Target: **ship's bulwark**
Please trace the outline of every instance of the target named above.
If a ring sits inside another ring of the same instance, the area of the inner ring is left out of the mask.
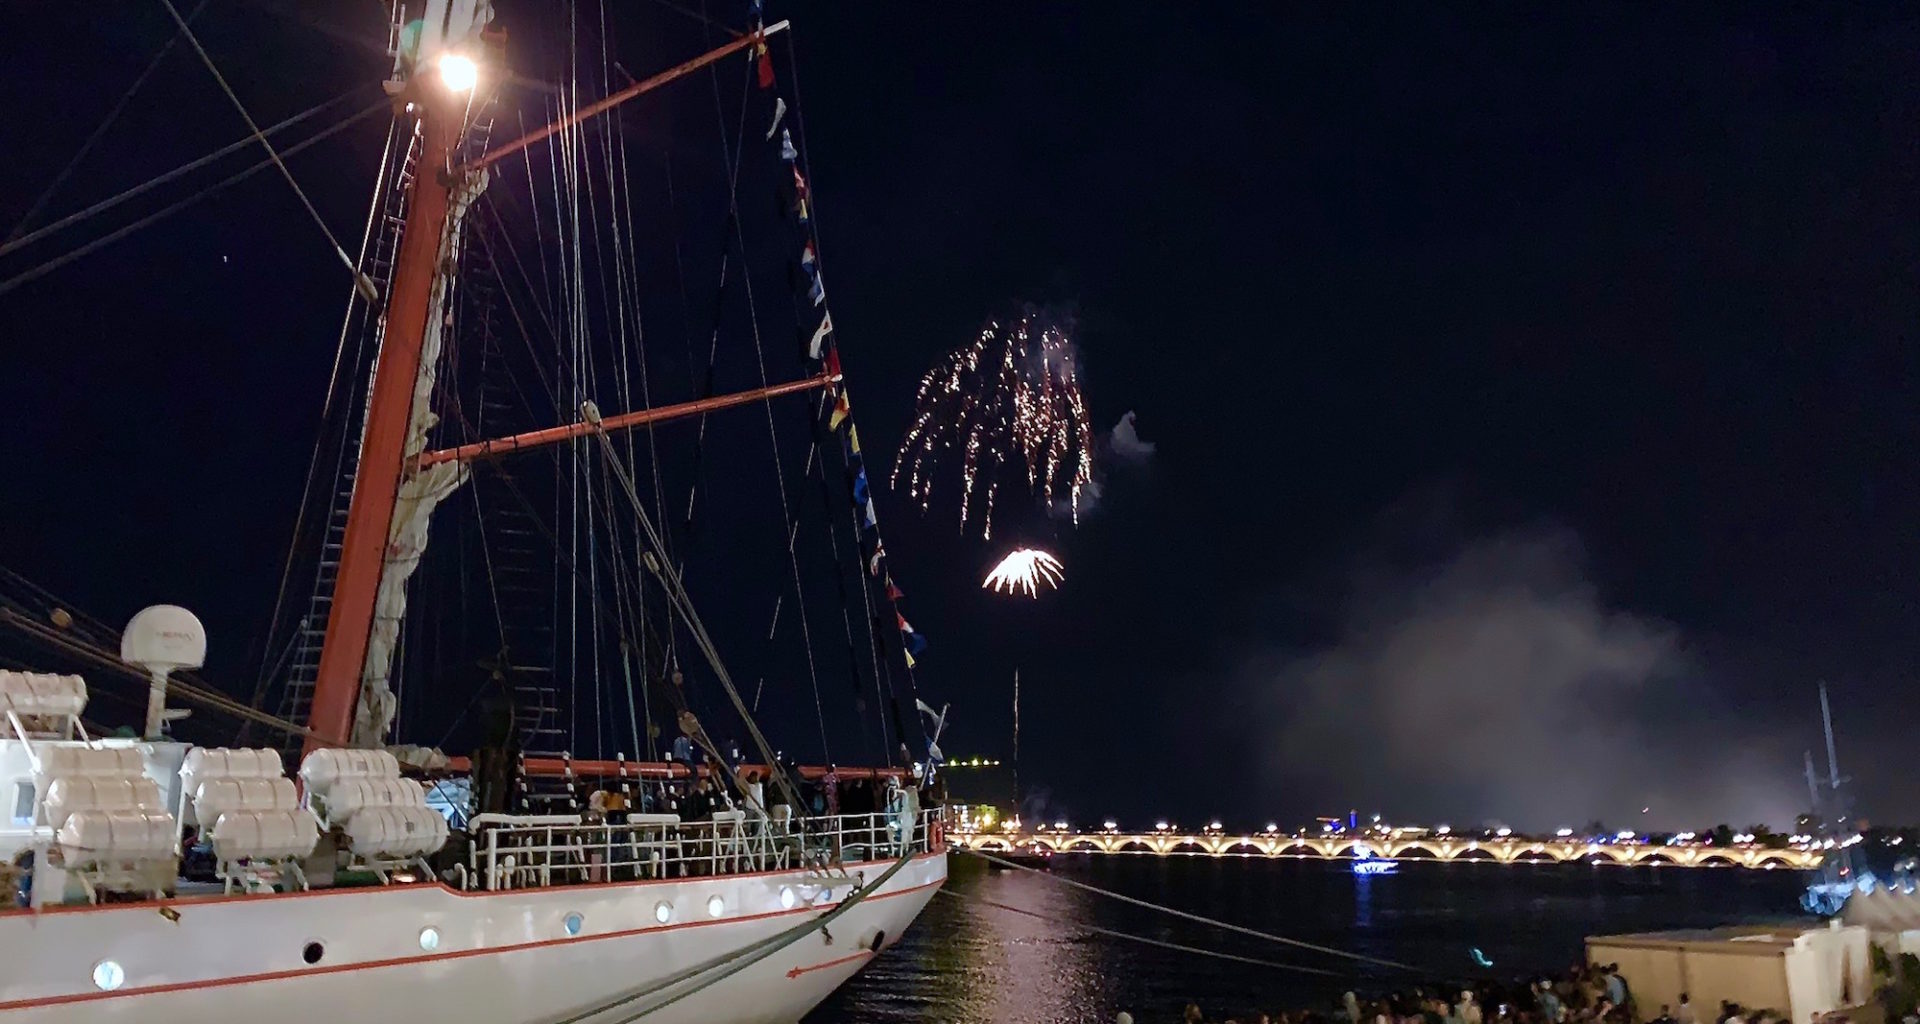
[[[274,1024],[338,1024],[342,1021],[461,1021],[467,1024],[540,1024],[602,1006],[666,976],[789,929],[893,866],[889,861],[861,863],[815,907],[806,903],[821,879],[800,870],[468,894],[433,884],[171,901],[177,919],[153,903],[0,914],[0,944],[10,960],[0,1004],[0,1021],[201,1024],[211,1021],[270,1021]],[[660,1023],[749,1024],[795,1021],[904,933],[947,877],[945,853],[918,855],[876,891],[832,923],[704,990],[645,1018]],[[100,991],[95,976],[124,977],[114,991]],[[627,1019],[619,1011],[586,1018],[596,1024]]]

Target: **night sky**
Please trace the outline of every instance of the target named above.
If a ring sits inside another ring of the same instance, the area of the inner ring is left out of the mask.
[[[1859,8],[1781,18],[1564,9],[1482,17],[1411,5],[1370,12],[1221,5],[782,5],[768,13],[791,19],[823,259],[868,457],[888,469],[921,372],[990,317],[1029,301],[1073,316],[1093,418],[1104,433],[1131,409],[1153,456],[1103,465],[1102,503],[1076,530],[1029,504],[986,544],[941,500],[926,514],[882,487],[878,507],[908,615],[931,642],[917,677],[924,698],[954,706],[948,754],[1011,754],[1011,675],[1021,671],[1021,780],[1049,817],[1293,822],[1350,809],[1459,824],[1786,827],[1807,802],[1800,754],[1820,744],[1816,681],[1832,685],[1842,761],[1864,816],[1912,821],[1920,796],[1909,762],[1920,589],[1914,416],[1920,23]],[[199,610],[214,639],[208,677],[250,693],[346,298],[347,278],[282,181],[269,174],[0,297],[8,369],[0,375],[0,561],[112,623],[163,599]],[[102,12],[45,4],[17,24],[1,91],[0,227],[18,220],[170,34],[158,4]],[[197,21],[204,42],[264,123],[386,75],[380,5],[215,1]],[[188,50],[177,47],[39,219],[63,214],[240,137],[241,124]],[[719,179],[713,97],[691,80],[627,120],[639,161],[675,153],[685,189]],[[708,541],[688,572],[732,583],[701,596],[729,655],[752,646],[787,567]],[[356,239],[382,137],[377,117],[292,161],[334,231]],[[621,13],[613,53],[636,77],[701,51],[703,27],[665,6]],[[1055,547],[1068,568],[1064,587],[1031,603],[984,595],[978,576],[1017,540]],[[500,4],[533,79],[553,25]],[[124,220],[0,259],[6,279]],[[508,100],[539,121],[542,94],[524,87]]]

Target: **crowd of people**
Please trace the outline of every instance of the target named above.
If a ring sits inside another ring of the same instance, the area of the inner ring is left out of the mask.
[[[1715,1011],[1702,1011],[1682,992],[1677,1005],[1639,1006],[1617,965],[1579,965],[1559,974],[1504,983],[1491,981],[1418,987],[1365,998],[1349,990],[1327,1007],[1276,1013],[1254,1012],[1219,1018],[1207,1016],[1197,1004],[1188,1003],[1180,1016],[1181,1024],[1206,1024],[1215,1020],[1228,1024],[1784,1024],[1784,1015],[1768,1009],[1752,1009],[1725,1002]],[[1132,1024],[1132,1015],[1121,1013],[1118,1024]]]

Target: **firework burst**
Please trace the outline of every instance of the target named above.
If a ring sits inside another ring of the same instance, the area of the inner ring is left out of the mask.
[[[1050,587],[1056,587],[1063,578],[1063,566],[1052,554],[1040,549],[1018,549],[1006,556],[989,574],[983,582],[982,587],[1006,594],[1013,594],[1023,589],[1030,597],[1037,598],[1039,584],[1044,583]]]
[[[925,510],[930,506],[939,464],[957,451],[960,465],[959,501],[962,533],[977,513],[984,538],[991,538],[992,516],[1003,466],[1023,467],[1028,492],[1038,492],[1051,508],[1061,491],[1073,521],[1077,526],[1082,489],[1092,480],[1093,434],[1078,379],[1073,343],[1059,327],[1043,324],[1031,310],[1008,326],[991,321],[971,343],[951,351],[922,378],[916,397],[915,416],[901,443],[889,484],[898,489],[904,474],[909,495]]]

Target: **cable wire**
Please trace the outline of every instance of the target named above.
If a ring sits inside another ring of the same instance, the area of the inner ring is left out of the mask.
[[[371,302],[377,297],[371,281],[361,271],[332,232],[248,111],[170,0],[159,0],[176,23],[180,32],[187,40],[260,144],[335,251],[343,265],[355,276],[356,285]]]
[[[954,847],[956,851],[963,852],[1003,867],[1029,872],[1054,882],[1132,905],[1272,942],[1365,963],[1418,973],[1426,973],[1420,968],[1396,961],[1373,957],[1277,935],[1161,905],[1022,865],[978,850]]]
[[[1059,921],[1037,912],[945,888],[936,891],[943,895],[1031,918],[1063,925],[1095,934],[1167,949],[1240,963],[1322,976],[1339,976],[1338,972],[1317,968],[1283,963],[1238,955],[1141,936],[1084,923]]]
[[[6,255],[73,224],[92,217],[166,183],[207,165],[250,145],[254,139],[250,136],[227,145],[200,158],[157,176],[74,213],[67,215],[24,235],[10,238],[0,246],[0,255]],[[272,135],[307,119],[364,90],[357,87],[268,127],[264,134]],[[384,109],[390,104],[382,99],[373,109]]]
[[[273,161],[261,161],[186,198],[169,205],[102,237],[0,282],[0,295],[40,277],[217,193],[265,169]],[[291,156],[386,108],[383,103],[361,112],[283,150],[282,156]]]
[[[11,242],[22,234],[73,172],[105,135],[134,96],[179,41],[180,35],[176,31],[152,58],[148,64],[61,170],[34,201],[6,237],[6,241]],[[191,22],[203,12],[210,0],[202,0],[186,16],[186,21]]]

